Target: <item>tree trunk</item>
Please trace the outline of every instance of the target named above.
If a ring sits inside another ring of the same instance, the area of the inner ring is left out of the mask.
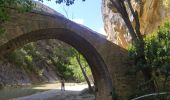
[[[93,90],[91,86],[90,82],[84,70],[80,60],[80,56],[81,55],[77,54],[76,59],[80,67],[84,77],[88,85],[90,93],[91,92],[93,92]]]
[[[130,10],[134,18],[135,26],[135,28],[133,28],[132,23],[129,18],[129,16],[127,12],[126,7],[124,3],[124,0],[111,0],[111,2],[113,5],[121,15],[127,27],[132,38],[132,41],[136,48],[141,48],[137,50],[137,53],[138,59],[136,59],[141,61],[143,65],[147,64],[147,62],[145,58],[144,47],[145,46],[144,41],[142,35],[140,31],[140,24],[138,14],[136,10],[135,12],[132,6],[130,1],[132,0],[127,0]],[[150,68],[146,68],[142,69],[142,72],[144,76],[145,81],[152,81],[148,84],[148,88],[149,88],[151,92],[155,92],[157,90],[155,90],[156,88],[153,80],[152,79],[152,69]]]
[[[140,26],[139,17],[137,11],[134,11],[134,9],[132,7],[130,0],[127,0],[130,10],[134,18],[135,24],[135,30],[134,28],[137,37],[138,39],[138,40],[135,45],[136,45],[137,48],[139,48],[141,49],[138,49],[137,54],[139,58],[139,60],[141,60],[145,66],[147,63],[147,61],[146,60],[144,50],[145,52],[144,47],[145,46],[144,41],[142,35],[140,31]],[[144,76],[145,80],[146,81],[150,81],[150,84],[149,82],[148,86],[150,90],[150,92],[154,92],[156,91],[156,87],[154,83],[154,80],[152,80],[153,76],[152,75],[152,69],[150,68],[146,68],[142,69],[142,72]],[[138,45],[140,46],[137,46]]]

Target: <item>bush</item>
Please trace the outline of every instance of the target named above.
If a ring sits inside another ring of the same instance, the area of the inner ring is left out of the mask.
[[[146,55],[145,57],[147,61],[147,64],[145,65],[141,65],[145,67],[150,67],[155,70],[162,68],[167,68],[169,66],[170,62],[170,22],[166,23],[165,22],[164,26],[160,27],[160,29],[156,32],[153,33],[149,35],[144,39],[145,43],[145,55]],[[142,69],[137,67],[140,67],[141,62],[137,61],[136,49],[137,50],[139,48],[135,48],[135,47],[131,45],[129,49],[129,55],[130,59],[132,59],[136,64],[137,69],[141,70]]]
[[[144,53],[145,51],[145,57],[147,62],[148,63],[144,64],[137,59],[138,58],[136,53],[137,49],[141,49],[139,48],[135,48],[135,47],[131,45],[129,49],[129,56],[130,58],[134,63],[136,67],[136,72],[141,71],[142,69],[147,67],[151,69],[152,71],[153,79],[155,83],[158,87],[157,86],[158,90],[160,90],[165,89],[161,87],[165,87],[166,80],[170,74],[170,22],[168,22],[159,28],[159,30],[151,34],[150,34],[144,38],[145,44]],[[161,84],[160,82],[161,80]]]
[[[19,67],[21,67],[23,65],[24,61],[25,52],[23,50],[22,52],[22,48],[21,50],[16,50],[8,55],[7,57],[8,61],[15,64]]]

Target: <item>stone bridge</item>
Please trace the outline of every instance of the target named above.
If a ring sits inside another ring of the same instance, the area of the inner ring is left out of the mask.
[[[119,99],[125,99],[133,89],[133,77],[126,74],[129,68],[126,63],[127,51],[112,43],[107,40],[105,36],[99,34],[86,27],[71,21],[55,11],[43,5],[39,4],[33,11],[26,13],[19,13],[14,9],[7,9],[11,17],[8,21],[0,25],[6,29],[6,31],[0,38],[0,53],[1,57],[16,49],[21,47],[26,44],[31,42],[35,42],[39,40],[48,39],[57,39],[62,41],[72,46],[80,52],[85,57],[91,68],[95,83],[96,89],[95,88],[96,94],[96,100],[112,100],[113,93],[116,93],[119,97]]]

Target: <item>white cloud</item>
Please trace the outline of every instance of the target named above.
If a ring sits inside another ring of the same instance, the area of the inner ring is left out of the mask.
[[[102,26],[99,30],[99,33],[106,36],[107,35],[103,27]]]
[[[84,24],[84,19],[79,18],[77,19],[73,19],[71,20],[79,24]]]

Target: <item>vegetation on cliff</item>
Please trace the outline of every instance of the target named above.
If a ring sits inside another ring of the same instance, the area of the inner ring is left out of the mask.
[[[40,47],[35,43],[31,43],[27,45],[20,49],[18,49],[8,55],[7,58],[8,61],[25,70],[29,72],[30,73],[34,73],[40,77],[43,76],[44,70],[44,68],[48,69],[47,65],[53,69],[59,77],[63,77],[66,80],[71,81],[75,81],[80,82],[85,81],[85,79],[81,71],[80,65],[76,59],[76,55],[80,55],[80,61],[88,77],[91,77],[91,72],[89,67],[86,61],[81,54],[80,54],[73,48],[60,42],[56,42],[56,44],[58,44],[55,48],[51,48],[46,51],[41,51],[37,48]],[[46,44],[44,48],[41,48],[44,50],[48,45]],[[51,43],[49,40],[49,44],[51,44]],[[49,52],[50,53],[45,53],[45,52]],[[53,40],[51,40],[51,41],[55,41]],[[40,64],[37,63],[39,62]]]
[[[8,9],[15,9],[19,12],[27,12],[31,10],[34,5],[31,0],[0,0],[0,34],[2,34],[6,31],[5,30],[1,25],[2,23],[10,19],[10,16],[8,14]]]

